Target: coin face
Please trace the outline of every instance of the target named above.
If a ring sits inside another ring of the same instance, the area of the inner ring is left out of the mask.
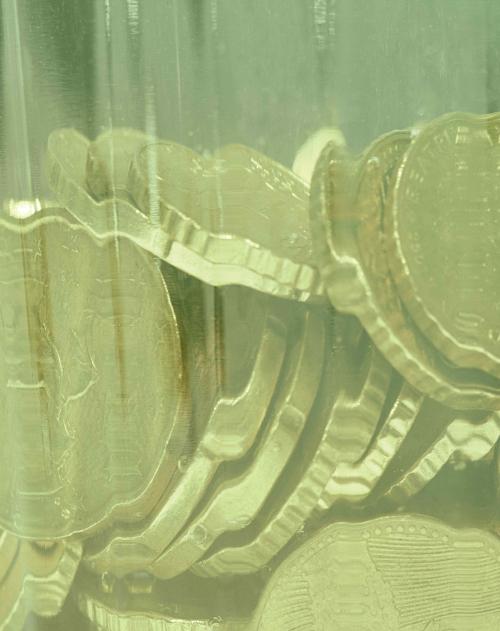
[[[500,544],[497,538],[483,531],[470,529],[455,530],[433,519],[413,515],[385,517],[362,523],[337,523],[326,527],[291,554],[276,571],[266,589],[251,627],[252,631],[291,631],[299,628],[305,631],[329,631],[333,629],[355,629],[361,631],[437,630],[470,631],[476,630],[493,631],[497,629],[500,612]]]
[[[406,155],[399,172],[387,221],[391,268],[406,306],[421,329],[450,360],[461,366],[482,369],[500,377],[500,264],[497,259],[500,243],[500,187],[499,180],[500,156],[500,115],[480,116],[452,113],[430,124],[416,137]]]
[[[394,180],[410,142],[410,134],[405,132],[393,132],[376,140],[356,163],[348,160],[334,144],[325,148],[315,170],[311,192],[311,212],[312,232],[317,248],[319,265],[329,297],[336,308],[358,316],[372,339],[391,364],[416,389],[452,407],[466,409],[497,409],[500,405],[500,380],[483,371],[464,369],[448,361],[421,332],[402,303],[390,272],[383,229],[384,213]]]
[[[190,418],[185,403],[179,334],[167,287],[150,257],[124,238],[106,242],[95,241],[80,225],[41,214],[25,222],[0,228],[0,392],[2,457],[0,464],[0,524],[23,537],[52,539],[93,530],[121,516],[133,521],[142,517],[154,504],[175,468]]]

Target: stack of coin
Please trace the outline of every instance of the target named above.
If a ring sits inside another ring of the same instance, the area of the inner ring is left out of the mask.
[[[0,629],[24,618],[30,609],[41,615],[56,615],[69,591],[83,614],[99,629],[327,629],[352,629],[443,628],[458,621],[443,590],[446,572],[435,582],[436,594],[418,593],[422,615],[413,620],[406,573],[396,571],[417,533],[413,556],[417,584],[440,568],[420,560],[430,542],[452,542],[442,550],[446,570],[473,576],[476,568],[463,549],[482,548],[494,561],[483,588],[498,587],[498,552],[493,537],[473,532],[462,536],[442,525],[413,515],[366,521],[366,516],[404,509],[450,461],[488,463],[500,436],[500,349],[496,327],[496,218],[500,205],[496,159],[499,118],[455,114],[438,119],[417,131],[394,132],[378,139],[359,157],[350,157],[339,130],[321,130],[295,159],[296,174],[250,148],[231,144],[208,156],[131,129],[111,129],[92,141],[71,129],[56,130],[48,140],[47,172],[57,206],[48,206],[26,219],[0,219],[0,311],[4,413],[0,433],[6,449],[0,488],[0,526],[9,532],[1,551],[8,605],[0,613]],[[463,606],[475,624],[483,608],[494,621],[499,599],[478,598]],[[30,560],[19,575],[9,559],[25,546]],[[308,561],[311,550],[320,551],[321,563]],[[338,583],[350,566],[348,589]],[[367,569],[370,586],[355,568]],[[440,614],[428,613],[438,601]],[[334,523],[345,517],[356,524]]]

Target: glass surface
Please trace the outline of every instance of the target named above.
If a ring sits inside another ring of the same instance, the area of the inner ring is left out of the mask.
[[[301,0],[2,0],[0,38],[0,573],[0,629],[93,629],[157,631],[194,629],[303,630],[495,630],[500,620],[499,472],[500,378],[498,263],[500,220],[500,6],[496,0]]]

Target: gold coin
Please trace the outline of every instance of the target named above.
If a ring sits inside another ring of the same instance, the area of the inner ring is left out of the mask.
[[[46,160],[46,169],[48,176],[48,182],[59,205],[64,207],[79,222],[84,225],[88,232],[100,239],[124,236],[145,250],[162,259],[167,261],[172,242],[169,235],[162,230],[160,226],[130,203],[125,196],[116,196],[100,200],[95,199],[88,188],[87,177],[90,143],[88,139],[74,129],[58,129],[51,133],[48,140]],[[104,185],[93,182],[98,191],[102,192],[99,187]]]
[[[409,462],[402,476],[399,472],[391,482],[389,487],[385,493],[394,503],[401,505],[418,492],[439,473],[442,468],[452,460],[464,463],[478,461],[486,457],[493,449],[500,439],[500,417],[498,413],[493,414],[482,420],[466,418],[455,412],[454,417],[442,431],[440,435]],[[416,436],[410,435],[408,440],[416,440]]]
[[[317,247],[318,261],[330,300],[340,310],[357,315],[380,350],[404,378],[418,390],[452,407],[468,409],[491,409],[500,407],[500,381],[485,372],[459,368],[445,359],[418,329],[401,302],[389,270],[383,232],[383,216],[387,197],[410,140],[410,132],[394,132],[376,140],[357,163],[353,163],[334,145],[327,145],[316,166],[311,192],[311,216],[313,237]]]
[[[307,208],[308,192],[306,185],[290,171],[266,157],[244,146],[228,146],[218,151],[212,159],[206,159],[183,146],[165,142],[139,147],[150,140],[139,132],[122,130],[102,136],[93,144],[72,128],[53,131],[48,140],[47,167],[50,185],[60,203],[93,232],[101,237],[110,233],[125,235],[142,247],[172,265],[212,285],[240,284],[274,295],[302,301],[320,299],[324,291],[312,255]],[[128,158],[136,148],[138,152],[134,157],[125,192],[123,180]],[[90,192],[99,196],[115,195],[96,202]],[[115,154],[120,156],[114,167],[109,164]],[[130,203],[130,194],[139,208]],[[118,177],[114,184],[109,180]]]
[[[0,469],[0,521],[4,527],[21,536],[40,539],[53,539],[94,530],[122,518],[131,521],[141,519],[154,505],[174,471],[190,420],[184,392],[179,332],[166,285],[150,256],[122,237],[107,242],[95,240],[67,214],[46,209],[26,220],[15,222],[3,220],[0,229],[0,343],[1,407],[0,440],[4,448]]]
[[[241,145],[231,145],[218,150],[213,158],[207,159],[185,147],[174,143],[162,142],[146,146],[134,157],[129,180],[129,190],[137,205],[147,215],[159,213],[162,228],[174,242],[166,261],[212,285],[240,284],[277,296],[306,300],[320,297],[323,292],[320,279],[313,260],[307,210],[308,189],[292,172],[257,152]]]
[[[81,544],[73,542],[54,542],[50,545],[40,545],[35,542],[23,541],[4,531],[0,531],[0,630],[22,629],[26,618],[30,611],[47,618],[58,614],[65,601],[73,581],[81,556]]]
[[[500,266],[497,261],[500,242],[498,226],[500,215],[500,190],[498,184],[498,174],[500,166],[500,115],[477,116],[470,114],[448,114],[427,125],[414,139],[402,163],[387,214],[386,228],[391,255],[389,259],[400,294],[416,323],[442,353],[459,366],[485,370],[500,378]]]
[[[206,553],[216,539],[227,532],[241,530],[250,525],[266,501],[273,501],[273,488],[297,445],[316,395],[321,375],[322,365],[320,360],[324,344],[323,317],[312,312],[301,313],[295,326],[287,327],[290,347],[285,358],[285,366],[271,406],[263,433],[255,447],[255,457],[244,470],[240,464],[234,472],[226,470],[222,480],[202,506],[198,509],[186,528],[153,563],[154,573],[164,579],[171,578],[187,570]],[[285,308],[288,313],[290,309],[288,304]]]
[[[339,394],[351,380],[349,355],[352,351],[350,345],[344,345],[346,339],[359,338],[353,331],[359,331],[359,323],[350,317],[335,314],[326,338],[324,366],[316,400],[311,410],[302,440],[277,484],[273,493],[273,501],[268,503],[250,526],[232,536],[230,543],[220,541],[206,557],[193,566],[192,571],[202,576],[216,576],[222,574],[248,574],[264,569],[295,535],[303,528],[306,521],[311,517],[338,462],[339,453],[336,441],[339,420],[345,421],[345,417],[338,417],[336,404]]]
[[[328,510],[338,499],[354,503],[365,500],[371,493],[397,453],[416,420],[424,398],[422,394],[417,391],[407,383],[403,383],[395,400],[388,411],[387,417],[382,420],[382,426],[364,456],[357,463],[350,463],[340,462],[335,469],[319,501],[319,509]]]
[[[97,577],[82,570],[77,577],[73,590],[73,597],[81,613],[99,629],[113,631],[216,631],[242,631],[248,628],[251,611],[247,612],[247,618],[242,605],[242,590],[227,586],[222,597],[216,586],[197,583],[191,577],[189,582],[161,582],[145,572],[134,573],[121,580],[110,576]]]
[[[476,529],[453,529],[435,520],[415,515],[385,517],[362,523],[337,523],[324,528],[290,555],[276,570],[263,595],[250,631],[291,631],[299,628],[305,631],[329,631],[336,629],[363,631],[415,631],[449,629],[460,631],[493,631],[497,629],[500,615],[500,543],[497,537]]]
[[[185,525],[207,490],[222,463],[240,460],[249,452],[262,428],[281,373],[286,347],[286,329],[282,321],[274,315],[269,297],[241,288],[225,288],[223,292],[231,306],[219,316],[219,324],[222,328],[221,335],[225,341],[221,351],[224,359],[221,363],[220,390],[202,435],[194,446],[193,452],[182,462],[174,487],[168,489],[150,517],[138,527],[113,529],[89,544],[86,553],[86,563],[95,572],[111,571],[120,577],[132,571],[148,568],[154,573],[158,570],[153,563]],[[237,326],[231,314],[234,309],[239,313]]]

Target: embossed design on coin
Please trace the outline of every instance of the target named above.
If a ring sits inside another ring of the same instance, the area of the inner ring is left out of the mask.
[[[500,118],[499,114],[484,116],[449,114],[426,126],[415,138],[402,163],[387,216],[386,229],[389,238],[391,267],[403,300],[416,322],[437,347],[452,361],[462,366],[486,370],[500,378],[500,265],[498,261],[500,208]]]
[[[455,530],[435,520],[414,515],[385,517],[358,524],[338,523],[325,527],[290,555],[277,569],[265,591],[252,626],[252,631],[291,631],[295,629],[306,631],[329,631],[333,629],[368,631],[414,631],[448,629],[459,631],[496,631],[500,614],[500,541],[492,535],[473,529]]]
[[[357,163],[353,163],[334,145],[328,145],[322,153],[315,170],[311,191],[311,215],[313,239],[317,247],[319,266],[331,301],[340,310],[357,315],[380,350],[396,369],[418,390],[452,407],[466,409],[495,409],[500,407],[500,381],[484,372],[460,368],[446,361],[421,333],[401,303],[389,270],[383,235],[383,219],[387,196],[410,141],[410,132],[394,132],[376,140]]]
[[[29,538],[52,539],[89,531],[122,517],[133,522],[151,510],[175,470],[188,426],[177,324],[166,285],[150,257],[122,237],[108,243],[92,239],[85,229],[62,211],[51,218],[49,209],[17,223],[3,219],[0,228],[0,403],[1,409],[0,440],[4,448],[1,466],[0,501],[0,522],[12,532]]]

